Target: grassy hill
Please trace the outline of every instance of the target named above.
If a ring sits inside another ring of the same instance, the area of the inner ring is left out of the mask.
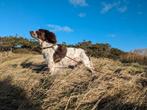
[[[74,69],[63,69],[60,73],[53,76],[47,74],[47,70],[46,65],[43,60],[42,55],[22,54],[11,54],[9,57],[1,58],[0,63],[0,110],[143,110],[147,109],[147,66],[142,66],[136,63],[124,64],[116,60],[105,58],[91,58],[92,61],[97,71],[95,74],[92,74],[82,65]]]

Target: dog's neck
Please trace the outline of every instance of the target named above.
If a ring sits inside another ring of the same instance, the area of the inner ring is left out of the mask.
[[[45,41],[44,40],[41,44],[41,48],[43,49],[44,48],[48,48],[52,47],[52,48],[56,49],[57,45],[55,44],[49,43]]]

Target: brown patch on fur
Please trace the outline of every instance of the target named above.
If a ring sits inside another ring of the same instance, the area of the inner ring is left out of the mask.
[[[40,30],[36,31],[37,34],[39,39],[42,39],[40,40],[44,41],[46,40],[45,36],[45,32]]]
[[[55,63],[59,62],[60,61],[65,57],[67,52],[67,48],[65,46],[58,44],[58,47],[53,56],[53,59]]]

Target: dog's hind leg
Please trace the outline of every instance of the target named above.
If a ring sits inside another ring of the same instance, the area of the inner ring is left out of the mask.
[[[89,58],[86,54],[84,50],[82,50],[81,56],[82,62],[92,73],[94,70],[93,65]]]

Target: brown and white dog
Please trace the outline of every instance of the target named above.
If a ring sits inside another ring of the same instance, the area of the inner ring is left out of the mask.
[[[31,31],[30,33],[32,37],[38,40],[40,45],[41,45],[42,51],[42,53],[44,57],[47,64],[48,64],[49,72],[52,74],[56,73],[59,68],[61,69],[63,67],[68,67],[75,66],[79,63],[77,62],[82,62],[89,70],[93,72],[93,68],[92,63],[91,63],[89,58],[86,54],[84,50],[80,48],[66,48],[68,49],[61,48],[61,46],[56,44],[57,42],[56,37],[54,33],[47,30],[41,29],[40,29],[36,31]],[[53,57],[57,54],[55,53],[64,54],[62,55],[58,55],[61,56],[60,59],[61,57],[63,58],[58,60],[56,61],[55,62],[55,57]]]

